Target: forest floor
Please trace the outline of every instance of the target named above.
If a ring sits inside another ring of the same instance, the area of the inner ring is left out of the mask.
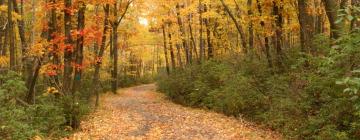
[[[119,90],[117,95],[109,94],[103,95],[101,101],[101,106],[93,113],[88,116],[81,124],[81,130],[70,137],[65,139],[76,140],[91,140],[95,139],[108,140],[181,140],[263,140],[281,139],[281,137],[273,132],[261,129],[252,124],[241,119],[230,117],[217,113],[209,111],[185,107],[173,103],[165,98],[162,94],[155,92],[155,84],[150,84]]]

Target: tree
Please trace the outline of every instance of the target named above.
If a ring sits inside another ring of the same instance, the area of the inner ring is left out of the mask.
[[[238,23],[235,17],[230,10],[230,9],[226,4],[224,1],[225,0],[221,0],[221,2],[225,10],[233,21],[236,26],[236,28],[238,32],[240,35],[242,43],[242,47],[244,48],[244,52],[246,53],[248,52],[247,47],[247,43],[244,30],[243,29],[242,25]]]
[[[131,0],[130,0],[125,3],[125,7],[123,10],[123,14],[122,12],[119,18],[118,15],[118,6],[117,1],[115,1],[114,6],[114,17],[117,19],[114,21],[110,22],[112,26],[112,31],[113,49],[113,61],[112,80],[112,92],[115,94],[117,90],[118,86],[118,48],[118,31],[117,31],[120,24],[124,18],[129,8],[129,7],[133,1]],[[121,4],[120,2],[120,8],[121,6],[122,2]]]
[[[337,13],[340,8],[340,2],[339,4],[338,0],[322,0],[325,6],[327,16],[330,24],[331,32],[331,37],[336,39],[340,37],[341,27],[340,25],[336,23],[338,19],[338,17]]]
[[[97,107],[99,104],[99,94],[98,92],[99,86],[100,70],[104,53],[105,51],[107,35],[109,22],[110,4],[105,4],[104,11],[105,12],[103,30],[102,35],[101,42],[100,46],[99,51],[96,51],[95,58],[95,70],[92,81],[92,88],[93,94],[91,95],[96,95],[96,99],[95,106]],[[94,47],[97,48],[97,46]],[[97,45],[96,43],[95,45]]]
[[[166,30],[165,25],[162,25],[163,37],[163,42],[164,42],[163,46],[164,50],[165,60],[166,71],[169,76],[170,73],[170,68],[169,64],[168,51],[167,45]]]
[[[75,52],[75,73],[73,81],[72,92],[73,93],[75,94],[78,90],[78,89],[81,85],[82,74],[83,68],[83,63],[84,55],[83,57],[84,47],[84,37],[85,21],[85,17],[86,5],[84,1],[79,1],[78,4],[78,15],[77,35],[77,42]]]
[[[313,1],[307,0],[298,0],[299,19],[300,25],[300,30],[301,48],[304,53],[306,53],[309,51],[313,52],[313,50],[311,48],[312,42],[314,38],[315,29],[314,16],[311,12],[310,14],[309,12],[312,7],[311,6]]]
[[[66,94],[69,94],[71,91],[71,82],[69,81],[72,81],[71,76],[73,72],[73,67],[71,63],[72,63],[73,59],[73,48],[74,50],[73,42],[71,34],[72,26],[72,16],[73,12],[72,7],[72,1],[70,0],[64,0],[65,9],[64,10],[64,27],[66,40],[65,42],[66,46],[64,54],[64,65],[63,84],[63,89]]]
[[[17,69],[16,68],[16,64],[15,47],[14,32],[12,14],[13,9],[13,5],[12,1],[8,0],[8,22],[7,27],[8,31],[8,35],[10,47],[9,49],[10,51],[10,68],[13,70]]]

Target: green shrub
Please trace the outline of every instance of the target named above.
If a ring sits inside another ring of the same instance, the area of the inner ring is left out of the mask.
[[[23,97],[27,97],[25,94],[27,91],[25,83],[19,75],[14,72],[9,71],[1,74],[0,79],[1,84],[0,85],[0,139],[19,140],[26,140],[35,136],[39,136],[50,139],[55,139],[69,134],[67,123],[69,114],[73,114],[73,110],[66,106],[70,101],[69,96],[62,96],[51,94],[42,94],[46,91],[40,91],[36,99],[36,104],[32,105],[27,104],[22,101]],[[77,115],[82,116],[90,110],[86,99],[86,94],[83,95],[78,97],[85,97],[79,100],[79,110]]]

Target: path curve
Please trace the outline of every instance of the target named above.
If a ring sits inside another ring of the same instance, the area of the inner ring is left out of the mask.
[[[91,140],[95,139],[108,140],[263,140],[280,139],[278,136],[273,134],[269,131],[265,131],[257,128],[244,121],[212,112],[185,107],[173,103],[167,100],[159,93],[155,92],[155,84],[150,84],[119,90],[118,96],[109,94],[102,96],[102,106],[81,123],[81,131],[76,133],[68,139],[77,140]]]

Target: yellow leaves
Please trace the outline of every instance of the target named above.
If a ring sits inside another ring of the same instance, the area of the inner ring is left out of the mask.
[[[48,87],[46,91],[43,95],[43,96],[47,96],[51,95],[60,94],[60,92],[54,87]]]
[[[21,20],[22,18],[23,17],[19,14],[15,12],[12,12],[13,20],[14,21]]]
[[[10,60],[8,56],[0,56],[0,67],[4,67],[8,65]]]
[[[37,135],[32,138],[30,139],[33,140],[43,140],[41,136]]]
[[[21,20],[22,18],[23,17],[19,14],[15,12],[10,13],[12,14],[12,19],[14,22],[18,20]],[[8,6],[4,5],[0,5],[0,12],[7,12],[8,10]]]
[[[6,12],[8,8],[6,5],[0,5],[0,12]]]
[[[45,51],[45,47],[44,43],[41,42],[36,44],[30,48],[29,53],[28,55],[33,56],[40,57],[44,55]]]
[[[204,13],[203,14],[203,18],[216,18],[222,16],[217,13],[218,12],[213,11],[209,11]]]
[[[285,26],[285,30],[290,31],[290,32],[293,31],[299,31],[300,29],[300,25],[298,24],[292,24]]]
[[[88,4],[86,7],[87,10],[90,11],[94,11],[95,10],[95,6],[91,4]]]

